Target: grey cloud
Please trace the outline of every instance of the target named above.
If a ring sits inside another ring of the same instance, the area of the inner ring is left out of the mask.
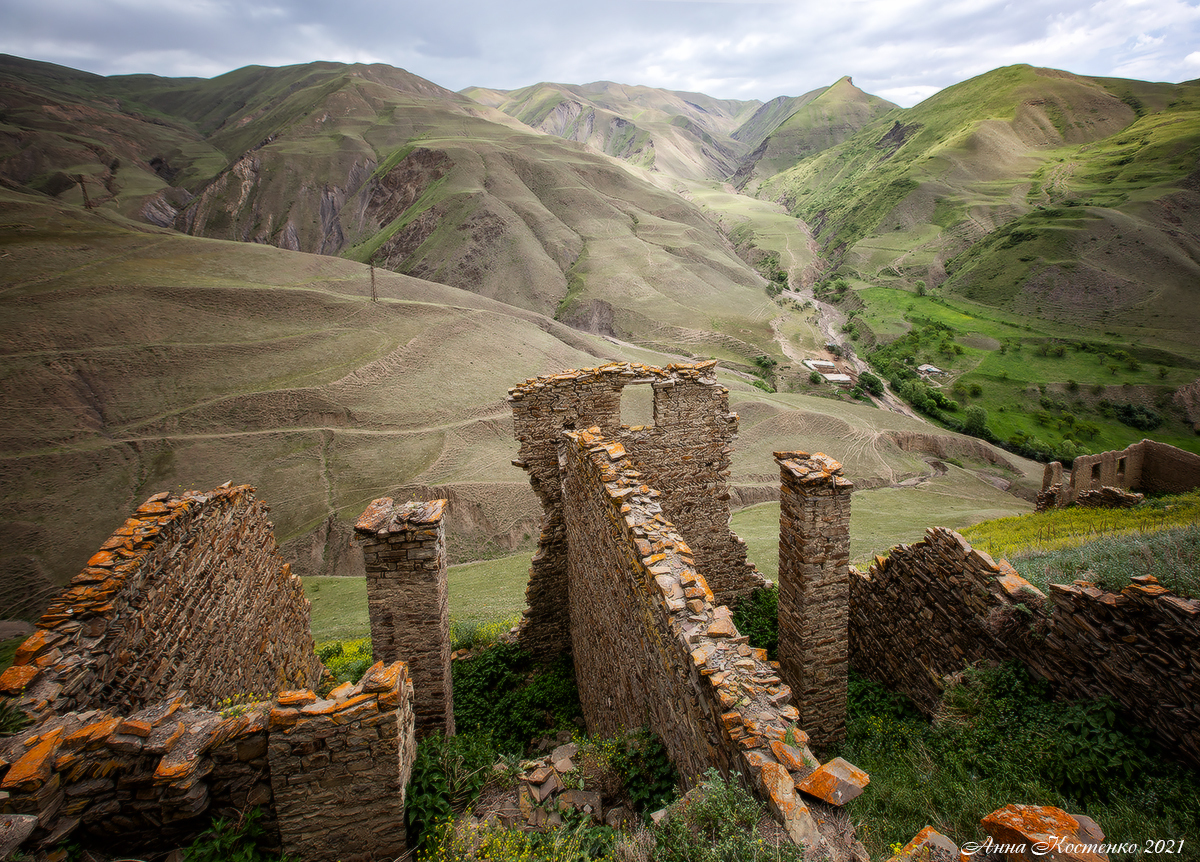
[[[474,84],[508,89],[548,80],[580,84],[599,79],[680,89],[702,87],[713,96],[768,99],[780,94],[797,95],[850,74],[864,90],[894,94],[903,103],[989,69],[1018,62],[1055,66],[1084,74],[1134,75],[1162,81],[1194,77],[1196,66],[1184,61],[1200,41],[1200,10],[1184,0],[1149,0],[1137,6],[1114,0],[1065,0],[1048,9],[1044,3],[965,0],[951,4],[933,0],[744,3],[679,0],[623,0],[605,5],[542,0],[369,3],[364,0],[230,3],[223,0],[8,0],[0,50],[107,74],[143,71],[166,75],[210,75],[249,64],[277,65],[318,60],[376,60],[395,64],[453,90]]]

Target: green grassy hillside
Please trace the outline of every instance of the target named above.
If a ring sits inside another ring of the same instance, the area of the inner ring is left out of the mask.
[[[96,76],[14,58],[0,58],[7,102],[0,120],[0,249],[6,277],[0,296],[7,327],[0,371],[6,418],[0,438],[0,490],[9,506],[0,523],[3,594],[39,595],[74,572],[131,507],[155,491],[250,481],[274,507],[277,530],[299,572],[320,576],[355,565],[346,522],[378,495],[451,498],[451,558],[462,562],[531,548],[539,512],[523,473],[509,465],[516,447],[504,398],[509,385],[531,376],[623,358],[654,363],[716,357],[742,420],[731,479],[737,504],[767,501],[777,485],[772,451],[820,449],[841,460],[875,511],[855,551],[944,516],[963,524],[983,512],[1022,511],[1040,479],[1041,466],[813,384],[799,360],[823,351],[829,325],[803,297],[770,295],[840,276],[847,334],[864,353],[891,340],[901,371],[923,358],[948,369],[941,386],[965,408],[983,407],[992,437],[1044,440],[1048,452],[1110,448],[1146,434],[1125,422],[1162,414],[1154,437],[1189,446],[1194,439],[1172,394],[1200,370],[1191,273],[1197,207],[1184,168],[1193,155],[1191,87],[1111,81],[1016,67],[963,84],[903,113],[853,88],[848,79],[799,99],[763,105],[607,83],[456,94],[392,67],[322,63],[278,69],[250,67],[209,80]],[[759,168],[801,157],[751,197],[694,166],[697,151],[743,153],[760,139]],[[627,154],[652,141],[656,173],[531,128],[498,108],[520,103],[526,120],[623,135]],[[888,108],[886,118],[853,135],[853,126]]]
[[[912,109],[894,111],[846,141],[767,178],[758,191],[809,223],[829,270],[814,277],[820,296],[839,299],[851,320],[843,329],[883,374],[895,380],[925,362],[949,372],[930,381],[963,408],[983,408],[990,435],[1029,454],[1067,459],[1080,452],[1119,448],[1148,435],[1195,451],[1200,443],[1175,391],[1196,379],[1200,368],[1200,230],[1197,167],[1200,150],[1199,87],[1083,77],[1017,65],[950,87]],[[951,427],[966,421],[962,410],[945,414]]]
[[[1094,325],[1112,312],[1143,326],[1158,314],[1169,329],[1170,311],[1197,304],[1180,302],[1200,280],[1195,258],[1194,175],[1200,150],[1200,114],[1195,110],[1199,84],[1172,85],[1082,77],[1052,70],[1016,66],[994,71],[942,91],[914,108],[891,113],[841,144],[795,164],[763,182],[758,194],[780,200],[810,223],[832,261],[845,274],[873,284],[894,284],[912,289],[918,282],[1027,315]],[[1185,315],[1178,328],[1195,330],[1195,320]]]
[[[801,98],[786,118],[760,140],[753,154],[743,162],[734,178],[735,185],[752,192],[759,182],[791,167],[799,161],[823,151],[847,139],[860,129],[896,108],[894,104],[864,92],[853,85],[850,77],[844,77],[831,86]],[[743,134],[757,138],[752,126],[738,130]]]
[[[1078,454],[1119,449],[1147,437],[1200,453],[1200,438],[1177,392],[1200,377],[1200,347],[1193,334],[1166,322],[1161,330],[1132,326],[1112,318],[1088,328],[1004,312],[960,297],[919,296],[894,288],[871,287],[852,292],[866,307],[856,312],[849,328],[859,336],[859,347],[880,374],[893,380],[918,377],[912,369],[928,362],[946,373],[927,376],[926,383],[958,404],[956,409],[942,414],[952,423],[966,421],[968,409],[981,410],[987,433],[1018,451],[1067,461]],[[879,344],[872,347],[861,338],[868,329]]]
[[[555,137],[533,133],[505,114],[391,67],[320,63],[277,69],[250,67],[209,80],[133,76],[108,79],[14,59],[0,70],[27,102],[8,113],[8,151],[0,167],[15,184],[81,205],[84,191],[68,177],[87,172],[92,205],[199,235],[346,257],[456,287],[560,319],[572,325],[655,347],[683,342],[747,367],[757,355],[777,353],[761,277],[696,207],[649,181],[649,175]],[[610,84],[575,88],[608,106],[641,100],[664,127],[699,140],[730,130],[757,105]],[[57,99],[51,112],[36,106]],[[92,117],[88,128],[71,118]],[[116,142],[101,146],[108,129]]]

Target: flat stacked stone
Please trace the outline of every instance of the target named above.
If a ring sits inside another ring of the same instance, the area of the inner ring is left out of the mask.
[[[850,499],[854,484],[842,475],[842,464],[822,453],[775,452],[781,473],[778,621],[780,671],[794,693],[801,723],[817,747],[826,747],[845,739],[848,668],[849,550]]]
[[[971,662],[1021,660],[1038,676],[1052,681],[1065,696],[1084,699],[1112,696],[1139,723],[1154,730],[1160,742],[1191,765],[1200,767],[1200,708],[1194,694],[1195,681],[1200,678],[1200,600],[1181,598],[1149,576],[1138,576],[1117,594],[1081,579],[1070,585],[1051,584],[1049,597],[1026,581],[1004,560],[997,562],[952,530],[931,526],[922,542],[894,547],[888,557],[877,557],[867,573],[850,570],[850,660],[866,675],[906,694],[924,712],[932,714],[948,681]]]
[[[341,686],[309,716],[296,706],[318,701],[311,689],[324,671],[313,651],[307,603],[299,581],[279,557],[265,505],[255,501],[252,487],[226,485],[207,493],[156,494],[127,519],[55,601],[0,678],[0,692],[35,722],[30,728],[0,740],[0,806],[5,814],[38,820],[25,846],[50,846],[68,838],[128,850],[188,842],[213,817],[233,819],[258,806],[269,845],[303,849],[306,859],[392,859],[404,848],[403,791],[414,754],[412,690],[405,665],[377,663],[357,686]],[[302,783],[308,791],[300,797],[290,789]],[[271,698],[277,687],[294,690]],[[271,744],[285,753],[272,758]]]
[[[407,662],[417,694],[416,723],[418,738],[435,733],[453,735],[454,728],[447,571],[444,518],[448,502],[444,499],[396,505],[390,497],[373,501],[354,526],[363,543],[373,655],[377,660]]]
[[[796,788],[819,764],[807,746],[807,736],[777,662],[768,661],[764,650],[751,647],[733,624],[730,608],[718,603],[698,565],[692,548],[665,514],[661,493],[646,483],[621,442],[606,439],[599,427],[565,433],[562,492],[567,539],[570,615],[575,660],[585,718],[592,734],[608,735],[648,722],[689,784],[713,766],[726,775],[740,773],[769,806],[794,841],[816,846],[824,840],[808,804]]]
[[[531,379],[509,390],[516,437],[521,445],[515,464],[530,473],[530,482],[544,509],[538,552],[534,556],[526,598],[528,607],[522,624],[521,643],[539,656],[568,651],[571,642],[568,621],[561,612],[567,603],[566,572],[567,554],[559,460],[562,431],[597,427],[610,440],[621,445],[645,482],[659,491],[662,510],[692,547],[695,559],[719,602],[727,604],[764,582],[746,558],[745,544],[728,527],[730,515],[728,480],[732,443],[736,436],[737,415],[729,411],[728,391],[715,380],[715,360],[703,363],[670,365],[665,369],[633,363],[617,363]],[[621,425],[621,393],[627,386],[650,385],[654,398],[654,425]]]

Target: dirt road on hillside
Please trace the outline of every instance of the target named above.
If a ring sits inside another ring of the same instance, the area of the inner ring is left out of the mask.
[[[854,368],[858,375],[870,368],[865,360],[858,357],[849,341],[843,342],[840,338],[840,331],[846,320],[845,315],[835,307],[817,300],[810,289],[797,290],[789,289],[782,292],[783,296],[802,302],[811,301],[818,313],[818,325],[827,343],[839,343],[842,348],[842,358]],[[880,398],[870,394],[871,402],[882,408],[924,422],[926,421],[908,405],[890,391],[886,382],[884,382],[884,393]],[[777,339],[789,357],[799,362],[803,357],[795,357],[777,333]]]

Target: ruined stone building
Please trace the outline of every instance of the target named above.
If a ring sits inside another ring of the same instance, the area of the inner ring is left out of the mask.
[[[519,638],[536,656],[573,655],[588,731],[605,735],[646,724],[661,738],[686,783],[712,768],[743,777],[797,843],[847,847],[823,812],[861,794],[869,777],[839,758],[822,765],[813,754],[844,738],[848,664],[932,710],[952,676],[970,661],[1018,660],[1074,697],[1112,696],[1184,761],[1200,766],[1200,710],[1193,687],[1200,676],[1200,600],[1181,598],[1148,576],[1113,594],[1085,582],[1051,586],[1048,596],[950,530],[930,528],[924,541],[894,548],[862,573],[848,566],[851,483],[833,457],[797,450],[774,453],[780,472],[779,657],[773,662],[732,624],[731,604],[765,583],[730,528],[729,463],[738,424],[712,362],[656,368],[625,362],[527,380],[509,391],[519,457],[544,510]],[[392,860],[405,851],[404,796],[418,736],[454,731],[443,501],[374,501],[354,525],[363,542],[374,664],[359,683],[340,685],[323,698],[313,690],[324,670],[312,652],[308,601],[276,548],[266,508],[246,485],[153,496],[113,533],[50,608],[0,679],[0,692],[36,722],[0,743],[0,820],[32,829],[28,848],[77,836],[132,849],[193,835],[210,819],[260,807],[268,834],[284,852],[314,862]],[[1077,458],[1069,485],[1056,464],[1047,469],[1047,488],[1065,499],[1096,484],[1164,490],[1200,479],[1200,458],[1145,440],[1123,452]],[[944,848],[948,840],[925,831],[918,839]]]
[[[1200,487],[1200,456],[1167,444],[1145,439],[1124,449],[1080,456],[1074,459],[1071,470],[1065,472],[1062,463],[1055,461],[1045,467],[1038,508],[1069,506],[1080,501],[1082,495],[1108,488],[1164,494],[1185,492]]]

